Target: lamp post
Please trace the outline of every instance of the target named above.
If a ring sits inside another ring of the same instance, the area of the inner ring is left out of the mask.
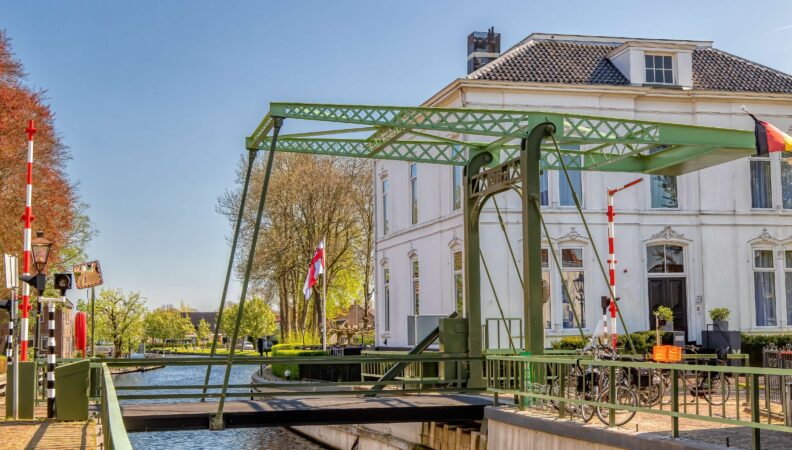
[[[573,280],[573,286],[575,290],[578,294],[578,299],[580,307],[581,319],[585,313],[584,306],[584,277],[583,272],[580,272],[578,277]]]
[[[46,277],[44,272],[52,245],[52,241],[44,238],[44,231],[38,230],[36,234],[36,238],[31,241],[32,258],[37,272],[36,281],[36,287],[40,299],[44,290]],[[34,361],[38,356],[40,341],[40,324],[42,313],[42,302],[37,299],[37,315],[35,325],[35,334],[36,342],[34,346]]]

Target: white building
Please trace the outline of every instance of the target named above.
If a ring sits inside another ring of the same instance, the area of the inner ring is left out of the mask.
[[[674,328],[687,331],[688,340],[700,340],[712,307],[725,306],[731,309],[730,328],[754,332],[778,332],[792,330],[792,167],[775,154],[770,158],[747,158],[679,177],[643,176],[643,183],[617,194],[617,295],[630,332],[651,329],[650,311],[661,303],[675,310]],[[461,79],[456,79],[425,102],[423,106],[526,109],[564,112],[752,130],[753,120],[741,110],[741,105],[785,131],[792,128],[792,76],[712,48],[712,42],[533,34],[490,63]],[[463,313],[461,168],[390,161],[376,161],[377,344],[404,347],[412,343],[410,316],[447,315],[456,309]],[[602,315],[599,298],[608,292],[565,181],[551,170],[543,176],[542,212],[550,228],[549,238],[558,249],[563,273],[573,297],[579,296],[571,281],[583,275],[583,316],[588,333]],[[522,317],[522,289],[491,201],[481,218],[481,247],[506,317]],[[604,265],[607,258],[606,188],[621,186],[637,175],[579,171],[572,174]],[[550,286],[546,308],[547,340],[577,333],[553,260],[548,254],[545,276]],[[497,197],[521,271],[520,201],[515,194],[507,193]],[[501,317],[486,275],[482,269],[482,323]],[[494,330],[489,331],[490,347],[505,346],[504,336],[497,344]]]

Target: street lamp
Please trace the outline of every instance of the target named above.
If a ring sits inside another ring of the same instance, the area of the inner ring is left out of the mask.
[[[36,238],[32,240],[31,244],[32,250],[32,254],[37,272],[40,274],[44,272],[53,242],[44,237],[44,232],[39,230],[37,233]]]

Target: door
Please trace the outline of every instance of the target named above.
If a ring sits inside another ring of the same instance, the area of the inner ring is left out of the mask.
[[[673,326],[675,331],[684,331],[686,343],[688,338],[687,302],[686,299],[686,277],[665,277],[661,278],[648,278],[650,329],[655,330],[655,322],[654,311],[660,306],[665,306],[671,309],[674,314]]]

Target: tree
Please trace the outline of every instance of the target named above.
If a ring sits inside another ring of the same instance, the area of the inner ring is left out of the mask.
[[[145,312],[145,301],[141,297],[139,292],[131,292],[126,294],[120,289],[104,289],[97,298],[95,306],[96,334],[97,339],[110,340],[114,346],[114,357],[120,357],[123,351],[132,347],[141,341],[143,334],[143,323]]]
[[[209,337],[213,333],[208,323],[202,318],[200,321],[196,331],[197,338],[201,344],[202,348]]]
[[[255,338],[273,334],[275,330],[275,315],[268,304],[264,300],[259,297],[254,297],[245,302],[245,307],[239,330],[239,337],[243,338],[247,336]],[[223,315],[221,327],[222,331],[230,340],[233,336],[234,327],[239,309],[239,304],[229,303]]]
[[[318,295],[312,295],[308,300],[304,299],[302,288],[309,263],[318,242],[325,237],[327,251],[328,279],[327,317],[332,318],[336,312],[346,309],[351,302],[361,299],[365,305],[370,292],[372,265],[366,258],[373,257],[373,205],[371,201],[371,163],[366,161],[285,153],[276,155],[260,237],[251,278],[255,291],[272,299],[280,314],[281,334],[284,338],[294,333],[319,332],[323,305]],[[241,200],[241,188],[223,194],[218,203],[218,210],[234,225]],[[243,246],[250,243],[258,198],[254,194],[249,196],[244,215],[241,241]],[[260,160],[254,169],[249,192],[259,192],[262,183],[264,162]],[[237,273],[241,274],[245,264],[244,257],[236,262]],[[246,168],[244,160],[238,170],[240,185]]]
[[[144,322],[145,336],[150,339],[163,343],[167,341],[175,341],[184,339],[189,335],[197,332],[188,317],[171,306],[166,305],[157,309],[153,310],[146,314]]]

